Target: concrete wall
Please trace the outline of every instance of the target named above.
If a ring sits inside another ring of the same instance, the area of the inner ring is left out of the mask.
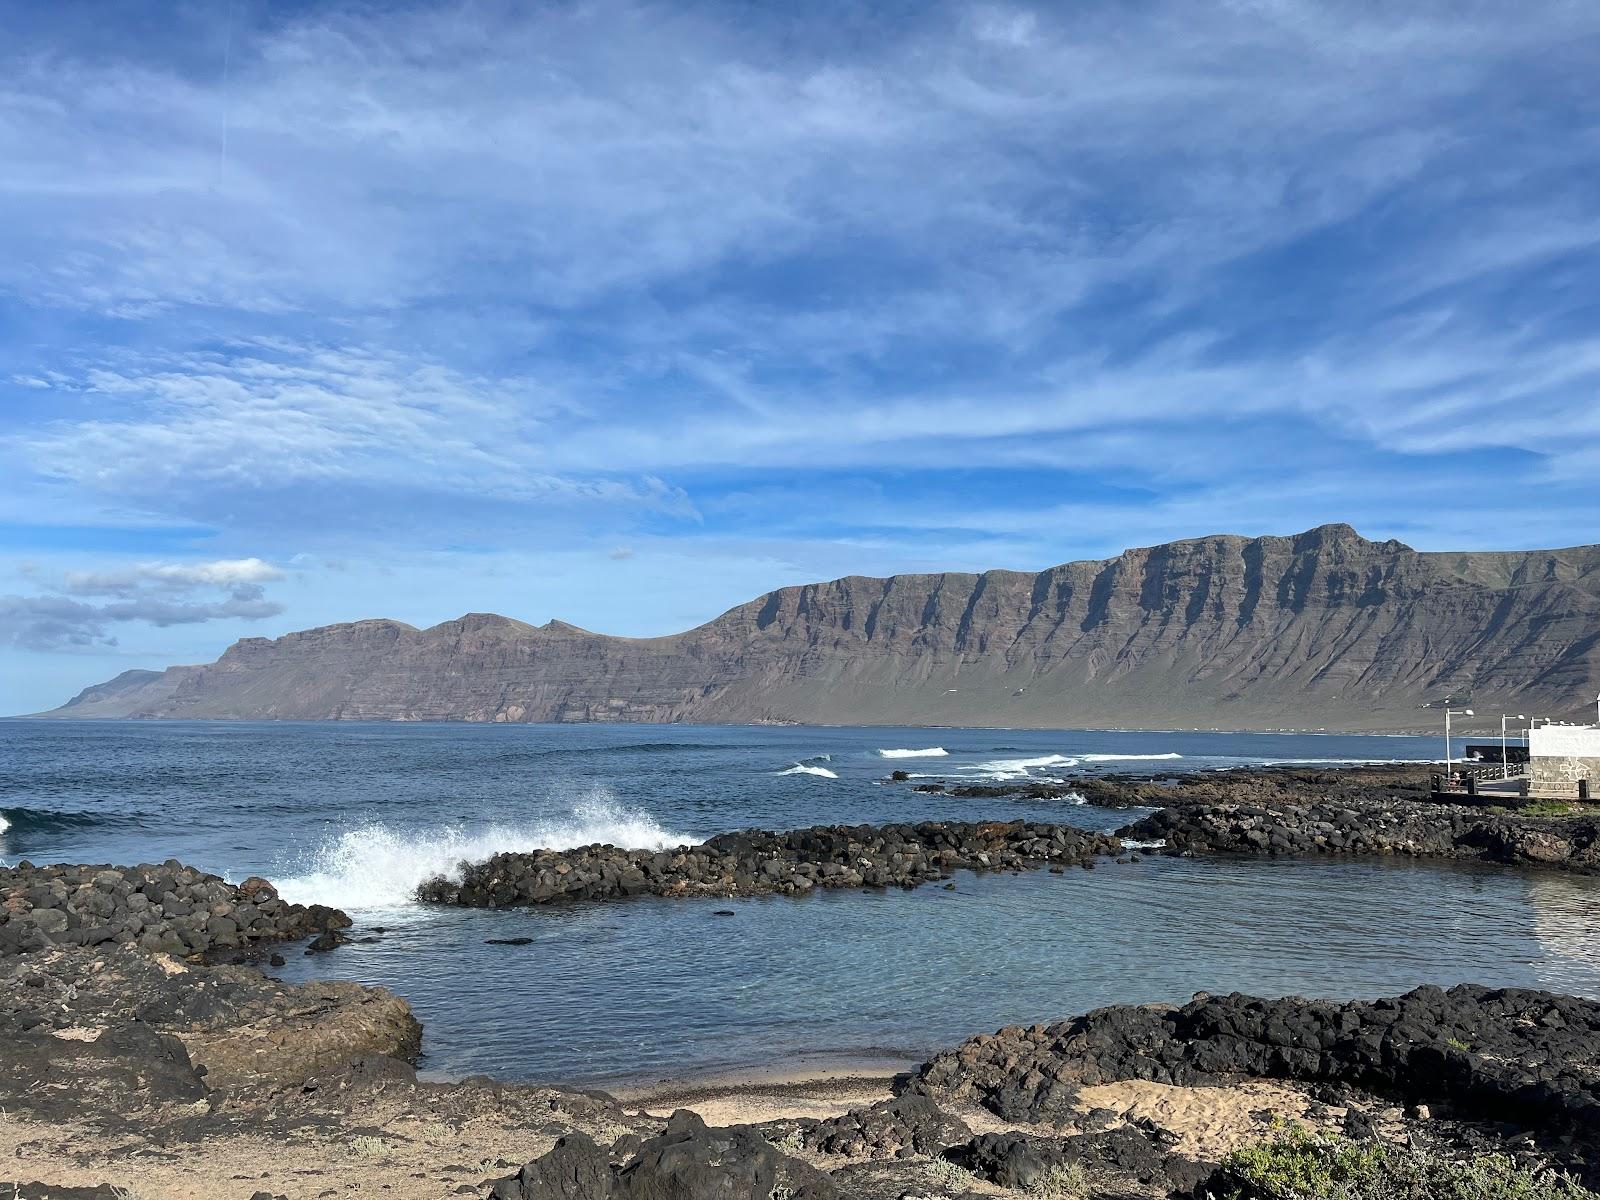
[[[1600,727],[1588,726],[1547,725],[1533,729],[1529,738],[1530,760],[1530,781],[1533,785],[1559,786],[1575,790],[1578,779],[1588,779],[1600,795]]]

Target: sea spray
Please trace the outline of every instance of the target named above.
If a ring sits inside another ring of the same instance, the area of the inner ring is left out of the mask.
[[[319,903],[348,910],[401,908],[413,904],[417,885],[439,875],[458,879],[460,863],[482,861],[497,853],[569,848],[601,843],[629,849],[663,849],[696,842],[696,837],[667,831],[646,813],[624,810],[608,797],[596,797],[575,806],[568,820],[525,826],[494,825],[470,830],[460,826],[421,828],[392,826],[380,821],[353,826],[324,843],[308,856],[303,873],[277,880],[280,893],[287,901],[304,904]]]

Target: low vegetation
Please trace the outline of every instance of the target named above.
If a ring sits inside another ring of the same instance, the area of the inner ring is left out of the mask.
[[[1089,1194],[1089,1181],[1085,1170],[1079,1163],[1058,1163],[1049,1167],[1025,1188],[1026,1194],[1046,1200],[1081,1200]]]
[[[1600,1200],[1599,1196],[1563,1173],[1529,1169],[1503,1154],[1468,1155],[1459,1158],[1374,1143],[1358,1143],[1315,1136],[1298,1127],[1292,1127],[1270,1143],[1235,1151],[1222,1166],[1222,1187],[1213,1187],[1214,1200]]]

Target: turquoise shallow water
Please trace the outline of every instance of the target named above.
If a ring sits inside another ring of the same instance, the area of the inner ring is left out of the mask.
[[[502,913],[424,910],[406,899],[420,877],[500,848],[595,841],[663,845],[739,827],[1025,816],[1111,829],[1130,815],[1065,802],[961,801],[883,783],[890,769],[973,778],[1041,778],[1112,769],[1208,770],[1262,762],[1425,758],[1439,751],[1438,739],[1228,734],[720,727],[63,723],[0,721],[0,859],[132,862],[177,857],[232,877],[265,873],[292,899],[340,904],[383,936],[317,959],[291,954],[285,977],[340,976],[388,985],[410,999],[427,1027],[425,1066],[436,1072],[597,1083],[690,1075],[799,1057],[916,1056],[982,1029],[1065,1016],[1103,1003],[1183,999],[1196,989],[1356,997],[1467,979],[1600,994],[1600,884],[1585,879],[1480,868],[1383,862],[1151,860],[1059,875],[958,876],[956,891],[857,892],[726,902],[631,901]],[[947,754],[885,757],[883,750],[947,750]],[[503,937],[532,937],[525,947],[484,945]]]

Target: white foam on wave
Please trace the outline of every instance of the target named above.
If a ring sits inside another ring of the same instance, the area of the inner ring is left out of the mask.
[[[1030,773],[1034,768],[1078,766],[1078,758],[1056,754],[1052,754],[1033,758],[1001,759],[979,764],[975,769],[990,778],[998,781],[1030,778]]]
[[[663,849],[690,843],[698,839],[664,830],[648,813],[624,810],[607,796],[597,796],[576,805],[568,818],[550,823],[521,826],[496,825],[470,830],[460,826],[407,828],[374,821],[344,831],[309,854],[302,874],[279,879],[276,884],[285,901],[304,904],[318,903],[349,910],[400,908],[414,904],[416,886],[438,875],[459,879],[459,864],[484,860],[497,853],[565,849],[599,843],[630,849]]]
[[[1080,756],[1083,762],[1142,761],[1171,760],[1180,759],[1184,756],[1175,751],[1165,753],[1139,754],[1102,754],[1088,753]]]
[[[3,834],[9,827],[9,822],[3,814],[0,814],[0,834]]]
[[[839,779],[837,773],[828,768],[800,763],[796,763],[795,765],[787,769],[776,772],[779,776],[803,774],[830,779]]]
[[[1152,850],[1166,848],[1166,839],[1147,840],[1131,839],[1122,839],[1122,844],[1125,849],[1136,850]]]
[[[934,757],[946,757],[949,753],[944,747],[931,747],[923,749],[878,749],[877,754],[881,757],[887,759],[900,759]]]

